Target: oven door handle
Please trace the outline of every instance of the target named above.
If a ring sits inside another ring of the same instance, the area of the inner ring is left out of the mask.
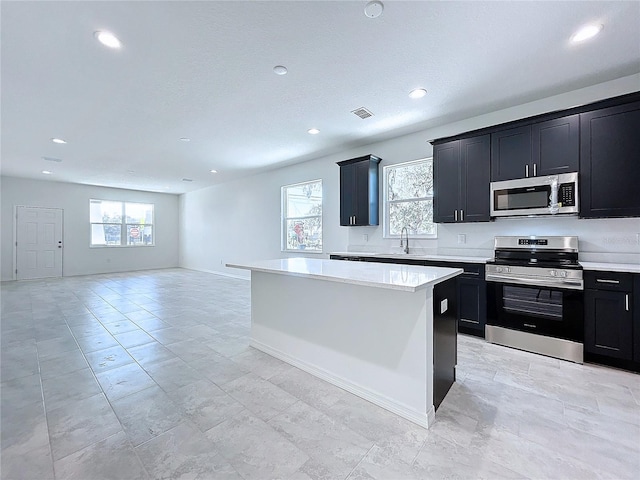
[[[486,281],[490,281],[494,282],[503,283],[519,284],[524,285],[542,287],[554,287],[578,290],[583,290],[583,280],[556,279],[554,280],[545,279],[542,281],[535,279],[527,279],[517,278],[490,273],[486,273],[485,277]]]

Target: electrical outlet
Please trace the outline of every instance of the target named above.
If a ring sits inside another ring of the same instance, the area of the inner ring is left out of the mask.
[[[362,237],[362,241],[364,242],[368,242],[368,234],[363,234]]]
[[[457,237],[457,243],[460,244],[465,244],[466,242],[466,234],[458,234]]]

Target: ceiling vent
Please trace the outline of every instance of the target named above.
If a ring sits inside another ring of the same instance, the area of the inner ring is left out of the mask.
[[[193,180],[189,178],[183,178],[182,181],[185,182],[192,182]]]
[[[52,162],[61,163],[62,161],[62,159],[50,157],[43,156],[42,158],[43,160]]]
[[[358,108],[350,112],[363,119],[365,119],[373,116],[374,115],[370,111],[363,107]]]

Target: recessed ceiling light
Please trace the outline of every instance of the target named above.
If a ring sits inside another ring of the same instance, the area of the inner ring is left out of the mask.
[[[288,72],[287,68],[281,65],[278,65],[273,68],[274,73],[278,75],[286,75]]]
[[[43,174],[49,175],[53,173],[52,172],[47,170],[43,170],[42,173]]]
[[[58,138],[52,138],[51,141],[58,144],[65,144],[67,143],[64,139]]]
[[[182,137],[178,140],[185,142],[190,142],[191,140],[190,138],[186,137]]]
[[[210,173],[214,174],[218,172],[216,171],[218,170],[212,169],[211,168]]]
[[[409,94],[410,98],[416,99],[424,97],[427,93],[428,92],[424,89],[418,88],[420,89],[415,89],[410,92]]]
[[[107,31],[97,31],[93,33],[97,40],[107,47],[117,49],[121,47],[121,43],[119,39],[112,33]]]
[[[594,24],[590,25],[587,25],[581,28],[571,37],[571,41],[575,43],[581,42],[591,38],[595,36],[600,33],[603,28],[603,24],[599,24],[595,25]]]
[[[308,130],[308,133],[312,135],[316,135],[316,134],[320,133],[319,129],[315,128],[312,128]]]

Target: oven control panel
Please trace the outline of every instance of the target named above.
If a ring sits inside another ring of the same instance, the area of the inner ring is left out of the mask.
[[[544,287],[553,287],[563,289],[580,290],[584,290],[583,273],[582,269],[552,269],[540,267],[521,266],[513,265],[508,266],[492,264],[487,264],[486,267],[485,279],[488,281]]]
[[[545,246],[548,245],[548,239],[540,238],[519,238],[518,241],[518,245],[538,246],[543,245]]]

